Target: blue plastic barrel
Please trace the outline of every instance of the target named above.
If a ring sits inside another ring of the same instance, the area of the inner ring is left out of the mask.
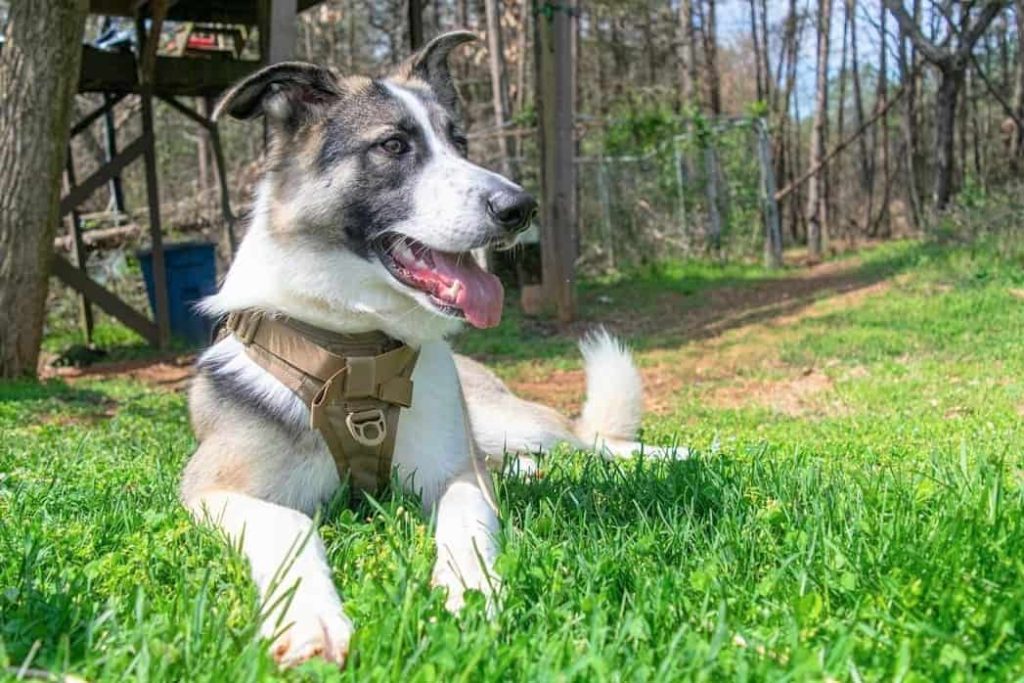
[[[214,294],[217,290],[215,245],[205,242],[191,242],[164,246],[170,329],[172,336],[179,338],[194,346],[204,346],[209,343],[213,322],[195,311],[194,305],[205,297]],[[138,252],[150,306],[155,315],[155,292],[151,249]]]

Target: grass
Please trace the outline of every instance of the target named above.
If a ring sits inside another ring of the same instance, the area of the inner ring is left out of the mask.
[[[390,497],[378,509],[334,510],[320,524],[340,589],[358,629],[350,666],[342,674],[316,662],[280,676],[256,636],[256,597],[243,560],[223,548],[214,533],[195,528],[175,500],[178,475],[193,445],[183,397],[122,381],[0,385],[0,668],[23,665],[100,680],[531,680],[1019,680],[1024,678],[1024,342],[1024,259],[994,247],[903,243],[872,251],[851,268],[854,280],[885,285],[872,296],[845,299],[820,292],[761,314],[668,329],[635,339],[643,367],[680,376],[644,426],[649,438],[682,441],[695,451],[688,462],[601,462],[586,454],[558,452],[544,460],[541,480],[498,477],[505,547],[498,564],[505,579],[504,609],[490,622],[476,600],[459,619],[445,614],[441,595],[428,589],[432,555],[429,524],[410,497]],[[632,321],[662,310],[651,302],[669,291],[672,304],[699,315],[724,286],[741,293],[794,275],[680,264],[631,279],[587,284],[582,293],[583,311],[592,318]],[[512,316],[501,328],[461,339],[462,347],[490,359],[512,383],[578,368],[571,337]],[[782,410],[748,386],[784,387],[810,370],[823,377],[824,389],[801,398],[799,410]],[[702,359],[712,372],[689,372]],[[741,400],[718,400],[729,389]]]

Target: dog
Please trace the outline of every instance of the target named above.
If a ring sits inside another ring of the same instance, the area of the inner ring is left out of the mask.
[[[532,218],[537,202],[517,184],[468,161],[447,59],[452,49],[475,38],[470,32],[453,32],[438,37],[382,78],[342,77],[329,68],[294,62],[271,65],[236,84],[220,100],[214,117],[265,118],[269,132],[266,174],[257,188],[251,224],[219,291],[201,304],[206,313],[220,316],[256,310],[337,334],[382,333],[416,351],[411,406],[401,411],[391,464],[396,482],[420,496],[426,512],[435,516],[437,557],[431,583],[446,590],[446,609],[459,611],[469,590],[481,591],[492,606],[501,581],[494,571],[499,523],[488,471],[481,469],[482,456],[544,451],[561,442],[626,456],[641,447],[632,440],[640,420],[643,387],[628,351],[604,332],[583,341],[589,392],[581,417],[575,424],[553,410],[515,397],[491,371],[467,358],[455,358],[445,339],[466,323],[482,329],[499,323],[503,299],[501,284],[468,256],[476,248],[510,246]],[[199,444],[186,466],[181,483],[181,500],[197,521],[214,526],[243,551],[266,607],[261,629],[281,666],[295,665],[315,656],[344,666],[354,629],[339,598],[312,516],[341,486],[341,476],[322,434],[310,426],[310,406],[250,355],[238,334],[226,334],[201,355],[189,397],[191,422]]]

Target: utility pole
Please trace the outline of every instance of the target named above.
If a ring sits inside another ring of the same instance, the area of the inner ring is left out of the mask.
[[[575,115],[575,90],[572,48],[573,24],[576,14],[575,0],[552,2],[545,0],[533,0],[536,32],[535,49],[537,76],[537,101],[541,158],[542,215],[541,232],[541,246],[543,289],[545,305],[554,309],[560,322],[571,322],[575,316],[575,264],[577,252],[576,176],[574,123]]]

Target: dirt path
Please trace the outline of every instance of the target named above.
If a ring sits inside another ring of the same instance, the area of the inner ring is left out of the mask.
[[[879,276],[865,275],[857,258],[815,265],[790,276],[707,290],[698,298],[670,291],[659,297],[652,312],[649,306],[642,315],[621,308],[603,319],[585,321],[554,333],[574,338],[597,323],[606,323],[625,338],[655,340],[649,347],[637,353],[647,392],[648,409],[660,413],[670,410],[677,393],[690,384],[715,383],[705,400],[720,407],[762,402],[786,413],[799,414],[820,393],[828,390],[832,382],[818,369],[789,367],[777,360],[776,339],[795,322],[861,303],[864,299],[884,293],[892,282]],[[100,378],[130,378],[167,390],[184,391],[193,372],[194,355],[177,355],[156,359],[98,364],[82,368],[49,368],[46,375],[71,382]],[[539,362],[523,366],[507,384],[526,399],[539,401],[571,413],[578,411],[585,389],[582,370],[552,370],[548,364]],[[778,381],[743,379],[744,368],[767,366],[778,372]]]
[[[629,314],[606,321],[624,338],[659,338],[651,348],[635,352],[644,380],[648,410],[658,413],[670,411],[679,392],[689,385],[706,384],[710,387],[701,400],[710,405],[728,407],[753,404],[767,406],[782,413],[796,415],[820,408],[819,395],[831,389],[831,380],[820,369],[792,367],[778,359],[778,342],[788,328],[803,320],[823,316],[835,310],[857,306],[868,298],[881,295],[891,287],[893,280],[864,274],[857,259],[819,265],[790,277],[710,290],[697,308],[680,296],[666,294],[655,315],[641,318]],[[582,370],[549,370],[542,362],[525,367],[507,383],[524,398],[545,403],[570,413],[578,412],[586,387]],[[768,369],[778,380],[744,379],[750,368]]]

